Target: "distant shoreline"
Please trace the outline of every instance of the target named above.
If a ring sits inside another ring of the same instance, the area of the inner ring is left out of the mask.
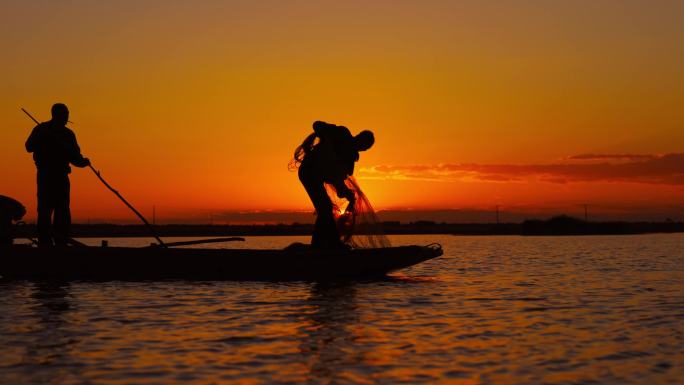
[[[383,222],[382,228],[385,235],[420,235],[424,234],[447,235],[610,235],[684,232],[684,222],[585,222],[571,217],[556,217],[549,220],[529,220],[522,223],[440,223],[429,221],[420,221],[408,223],[390,222]],[[307,236],[313,233],[313,224],[295,224],[225,225],[205,225],[171,224],[153,226],[160,237],[259,236]],[[72,236],[78,238],[150,237],[149,229],[142,225],[88,224],[73,224],[72,229]],[[24,235],[35,236],[35,225],[29,224],[19,227]]]

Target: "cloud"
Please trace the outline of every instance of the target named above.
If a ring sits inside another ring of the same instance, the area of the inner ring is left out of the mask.
[[[381,165],[359,169],[359,177],[363,179],[436,181],[437,182],[465,181],[510,182],[537,181],[551,183],[595,182],[618,182],[669,185],[684,185],[684,153],[672,153],[663,155],[597,154],[580,155],[568,158],[574,160],[587,160],[588,162],[577,162],[538,164],[497,164],[451,163],[432,165]]]
[[[635,161],[656,159],[660,156],[651,154],[581,154],[568,157],[565,159],[572,160],[620,160]]]

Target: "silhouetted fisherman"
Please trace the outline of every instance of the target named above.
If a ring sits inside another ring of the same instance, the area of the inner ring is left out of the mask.
[[[14,236],[12,228],[12,222],[21,220],[26,213],[24,206],[20,202],[8,197],[0,195],[0,247],[8,246],[12,245]]]
[[[58,103],[53,105],[51,111],[52,117],[50,121],[38,124],[33,130],[26,143],[26,150],[33,154],[37,170],[38,219],[37,224],[39,240],[39,244],[43,246],[52,246],[54,236],[54,245],[65,246],[69,239],[69,230],[71,222],[70,205],[70,183],[68,175],[71,171],[70,164],[83,168],[89,165],[90,161],[82,156],[74,133],[66,126],[69,116],[69,111],[65,104]],[[51,229],[54,215],[54,230],[51,235]]]
[[[325,187],[326,183],[333,186],[338,197],[349,200],[348,208],[353,209],[356,197],[354,192],[344,183],[347,177],[353,174],[355,162],[359,160],[359,152],[369,149],[374,143],[374,134],[370,131],[364,131],[353,137],[348,128],[316,120],[313,124],[314,133],[310,134],[295,151],[294,160],[299,166],[298,176],[304,186],[316,210],[317,217],[311,243],[314,248],[325,249],[345,249],[349,248],[341,241],[333,213],[333,205]],[[315,143],[318,137],[319,143]]]

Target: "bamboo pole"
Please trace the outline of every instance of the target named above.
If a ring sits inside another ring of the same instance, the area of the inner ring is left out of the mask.
[[[138,216],[150,231],[153,237],[158,241],[160,246],[167,247],[167,246],[156,233],[154,229],[141,213],[137,210],[116,190],[112,186],[108,184],[106,180],[101,176],[100,171],[96,170],[90,163],[88,166],[103,184],[111,191],[128,207]]]
[[[236,241],[245,241],[245,238],[239,237],[229,237],[227,238],[216,238],[200,240],[183,241],[166,243],[166,247],[176,246],[180,246],[193,245],[211,243],[216,243]]]

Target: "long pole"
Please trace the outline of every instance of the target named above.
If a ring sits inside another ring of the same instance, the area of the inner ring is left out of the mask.
[[[180,246],[193,245],[211,243],[218,243],[236,241],[245,241],[245,238],[241,237],[229,237],[225,238],[219,238],[199,240],[183,241],[166,243],[166,246],[170,247],[173,246]]]
[[[150,231],[153,237],[158,241],[160,246],[167,247],[166,245],[156,233],[154,229],[141,213],[137,210],[116,190],[107,183],[102,177],[98,170],[94,169],[92,165],[89,165],[89,167],[95,174],[102,183],[111,191],[127,206],[138,216],[147,227]]]
[[[166,245],[156,233],[153,228],[140,212],[133,207],[121,194],[105,181],[105,179],[101,176],[100,172],[93,167],[91,163],[88,166],[103,184],[111,191],[128,207],[138,216],[147,227],[150,231],[153,237],[158,241],[159,245],[163,247],[167,247]],[[36,124],[40,124],[30,113],[23,108],[20,109],[36,123]]]

